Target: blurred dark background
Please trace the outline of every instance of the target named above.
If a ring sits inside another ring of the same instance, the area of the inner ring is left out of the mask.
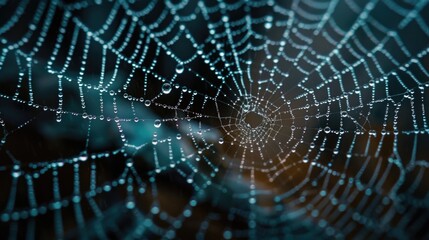
[[[210,239],[361,238],[429,238],[428,186],[428,129],[426,117],[428,109],[428,34],[429,10],[426,1],[78,1],[23,1],[0,1],[0,139],[0,231],[9,239],[113,239],[206,238]],[[254,119],[245,118],[250,108]],[[173,89],[168,93],[162,92],[168,85]]]

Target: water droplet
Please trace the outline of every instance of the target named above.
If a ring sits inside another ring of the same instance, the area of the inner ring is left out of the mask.
[[[219,138],[219,142],[218,140],[219,144],[223,144],[224,143],[224,139],[223,138]]]
[[[126,163],[127,167],[132,167],[133,165],[133,161],[129,159],[129,161],[128,159]]]
[[[130,201],[126,203],[126,207],[129,209],[133,209],[135,207],[135,203],[132,201]]]
[[[171,92],[172,88],[171,84],[169,83],[164,83],[162,86],[162,92],[165,94],[169,94]]]
[[[331,132],[331,130],[329,126],[327,126],[324,128],[324,132],[327,134]]]
[[[183,73],[184,69],[184,65],[180,63],[180,65],[179,63],[176,67],[176,73],[179,74]]]
[[[272,24],[273,18],[270,14],[269,16],[266,16],[266,23],[264,25],[265,28],[268,29],[272,28]]]
[[[21,175],[21,172],[19,171],[13,171],[12,173],[12,177],[17,178]]]
[[[158,128],[161,126],[161,120],[157,119],[154,121],[154,125],[157,129]]]
[[[79,160],[82,161],[86,161],[88,158],[89,157],[85,154],[83,154],[79,156]]]
[[[144,106],[148,106],[147,107],[151,105],[151,101],[149,100],[145,100],[144,104],[146,105]]]

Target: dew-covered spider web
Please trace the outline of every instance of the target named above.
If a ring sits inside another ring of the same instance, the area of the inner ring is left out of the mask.
[[[93,239],[275,239],[296,238],[311,239],[354,238],[429,238],[429,94],[429,0],[275,0],[261,1],[229,0],[112,1],[2,0],[0,6],[0,230],[4,239]]]

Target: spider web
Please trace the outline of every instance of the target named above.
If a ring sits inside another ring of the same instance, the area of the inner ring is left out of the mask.
[[[349,238],[354,237],[429,238],[426,227],[429,222],[429,166],[428,157],[429,129],[427,120],[429,81],[429,10],[428,1],[358,0],[230,1],[43,1],[0,1],[0,82],[0,118],[2,129],[0,137],[1,229],[10,238],[199,238]]]

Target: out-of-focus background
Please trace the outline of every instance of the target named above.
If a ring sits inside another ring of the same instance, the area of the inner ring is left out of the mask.
[[[9,239],[257,239],[428,238],[429,210],[429,129],[427,121],[429,81],[429,1],[375,1],[340,0],[324,1],[302,0],[280,1],[192,1],[103,1],[42,1],[0,1],[0,232]]]

